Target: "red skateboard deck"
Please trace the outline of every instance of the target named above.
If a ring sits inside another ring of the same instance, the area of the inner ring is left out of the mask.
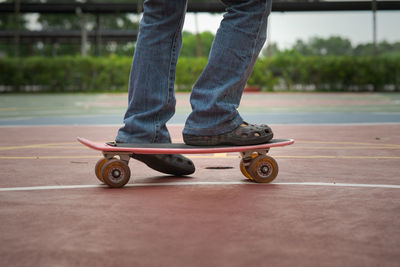
[[[129,181],[131,174],[128,164],[132,154],[202,154],[217,153],[240,152],[241,157],[240,168],[243,175],[254,182],[263,183],[268,183],[275,179],[278,173],[278,165],[274,159],[267,155],[270,148],[290,145],[294,143],[294,139],[274,139],[267,143],[255,145],[237,146],[214,146],[210,147],[196,146],[191,146],[183,144],[124,144],[104,143],[99,143],[91,141],[85,138],[77,137],[79,142],[88,147],[102,152],[104,157],[98,161],[95,168],[95,172],[98,179],[111,187],[122,187]]]

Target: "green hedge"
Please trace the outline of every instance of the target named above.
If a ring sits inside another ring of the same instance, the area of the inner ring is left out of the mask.
[[[349,56],[333,57],[307,57],[294,54],[284,54],[274,58],[257,61],[257,65],[249,82],[260,85],[264,85],[269,89],[277,89],[277,88],[289,90],[297,89],[330,90],[350,91],[379,90],[400,90],[400,56],[392,57],[355,57]],[[261,81],[258,77],[264,76],[265,81]]]
[[[22,58],[16,59],[12,58],[0,59],[0,86],[7,86],[8,89],[16,92],[20,91],[35,90],[60,92],[71,91],[113,91],[126,89],[127,78],[130,70],[131,59],[121,57],[99,58],[61,57],[51,58],[44,58],[35,57],[31,58]]]
[[[255,68],[248,82],[249,85],[261,87],[264,91],[281,90],[334,90],[351,91],[376,90],[395,90],[400,91],[400,56],[392,57],[352,57],[348,56],[336,57],[308,57],[287,53],[271,58],[264,58],[257,61]],[[92,58],[68,57],[46,58],[35,57],[31,58],[6,58],[0,59],[0,92],[41,91],[61,92],[120,91],[126,91],[132,58],[112,56],[105,58]],[[176,90],[189,90],[207,63],[207,58],[181,58],[178,63],[176,79]]]

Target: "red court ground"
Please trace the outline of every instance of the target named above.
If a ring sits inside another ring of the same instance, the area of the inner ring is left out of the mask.
[[[279,162],[280,172],[273,185],[255,184],[246,181],[240,172],[238,153],[199,155],[190,155],[198,169],[191,177],[165,177],[133,159],[130,163],[132,179],[126,188],[112,189],[100,186],[94,174],[94,165],[101,156],[99,152],[87,149],[76,141],[76,136],[83,136],[98,141],[113,141],[117,127],[105,126],[63,126],[1,127],[0,132],[0,219],[0,259],[3,266],[400,266],[400,184],[399,179],[400,145],[400,124],[380,124],[376,125],[296,125],[272,125],[277,138],[296,138],[296,143],[290,147],[272,149],[271,154]],[[181,141],[181,126],[170,126],[174,142]],[[233,167],[230,169],[213,169],[208,167]]]

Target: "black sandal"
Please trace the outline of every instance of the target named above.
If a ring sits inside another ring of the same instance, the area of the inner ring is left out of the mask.
[[[204,136],[190,135],[184,134],[183,137],[184,141],[187,145],[204,146],[231,145],[237,146],[244,145],[253,145],[265,143],[269,142],[273,137],[273,133],[270,127],[266,125],[255,125],[244,122],[242,124],[232,131],[224,134],[209,136]]]
[[[149,167],[160,172],[177,176],[189,175],[195,172],[195,166],[191,160],[179,154],[133,154],[131,157],[144,163]]]

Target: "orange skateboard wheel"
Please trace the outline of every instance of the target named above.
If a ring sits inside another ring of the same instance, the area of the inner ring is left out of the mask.
[[[261,155],[252,160],[248,168],[248,172],[256,183],[269,183],[273,181],[277,176],[279,170],[277,162],[272,157],[265,155]]]
[[[109,159],[103,158],[99,160],[98,161],[95,166],[95,171],[96,177],[97,177],[99,181],[104,182],[102,177],[101,174],[101,170],[103,166],[108,160]]]
[[[122,187],[129,181],[131,174],[129,167],[126,163],[120,160],[116,159],[112,159],[104,163],[104,164],[101,170],[101,176],[105,184],[109,186],[114,188],[118,188]]]
[[[243,158],[240,162],[240,170],[245,177],[248,178],[248,179],[253,181],[253,179],[249,173],[248,174],[247,168],[249,168],[245,166],[244,163]]]

